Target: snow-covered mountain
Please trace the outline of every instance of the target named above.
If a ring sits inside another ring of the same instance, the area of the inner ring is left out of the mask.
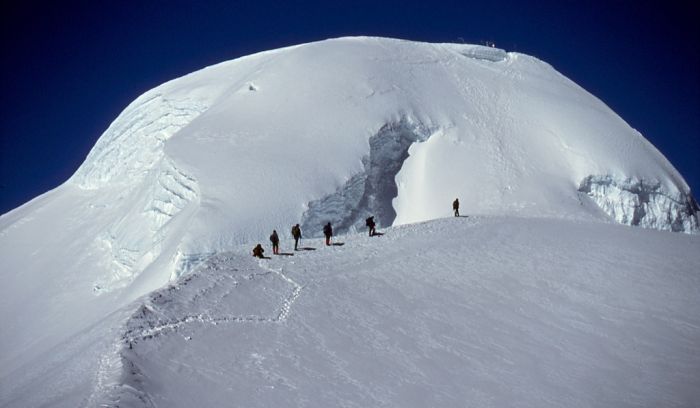
[[[61,186],[0,217],[0,314],[5,331],[0,341],[1,401],[4,405],[97,405],[174,406],[179,396],[157,390],[187,388],[168,369],[195,373],[202,386],[191,395],[219,386],[209,402],[245,391],[241,406],[275,406],[293,396],[298,406],[395,406],[458,405],[457,400],[493,407],[525,398],[523,406],[590,406],[696,402],[698,339],[698,206],[682,177],[654,147],[599,100],[538,59],[493,48],[461,44],[432,44],[366,37],[329,40],[261,53],[209,67],[150,90],[129,105],[105,132],[75,175]],[[455,196],[476,224],[454,220],[391,229],[376,248],[352,234],[346,246],[256,264],[246,257],[252,243],[265,241],[273,228],[285,235],[299,221],[306,238],[320,235],[322,224],[331,220],[338,233],[356,233],[369,213],[375,215],[380,227],[399,226],[449,216]],[[659,397],[653,397],[649,369],[671,367]],[[207,372],[208,347],[234,360],[226,367]],[[510,384],[542,391],[534,397],[522,389],[499,399],[498,375]],[[655,340],[656,330],[674,325],[674,351]],[[635,353],[621,350],[631,320],[640,346]],[[630,268],[643,272],[643,286],[625,287],[623,278],[636,279]],[[600,391],[599,398],[583,396],[575,388],[582,382]],[[291,312],[307,288],[314,295],[296,316]],[[413,262],[387,263],[378,249]],[[690,234],[678,234],[614,226],[610,222]],[[591,343],[573,343],[574,355],[564,347],[586,332]],[[192,351],[172,365],[173,347]],[[552,347],[561,353],[539,365],[539,357]],[[636,318],[641,315],[660,320],[646,329]],[[362,296],[332,303],[345,290]],[[172,343],[201,335],[209,340],[202,343]],[[513,349],[528,352],[527,364],[511,355]],[[568,363],[582,369],[575,373],[556,373]],[[33,396],[25,394],[41,383],[51,387]],[[531,381],[520,380],[526,368],[538,371]],[[552,331],[546,340],[533,333],[534,327]],[[482,313],[474,321],[452,310]],[[612,397],[620,387],[630,393],[627,400]],[[482,337],[471,338],[473,329],[492,330]],[[533,241],[517,233],[521,227],[531,230]],[[416,311],[421,329],[408,328]],[[549,234],[568,238],[564,244],[553,243]],[[517,336],[544,346],[504,339]],[[452,245],[450,262],[440,248]],[[512,258],[499,259],[497,244]],[[655,359],[668,350],[672,361]],[[651,291],[668,284],[669,292]],[[294,380],[282,373],[294,369]]]

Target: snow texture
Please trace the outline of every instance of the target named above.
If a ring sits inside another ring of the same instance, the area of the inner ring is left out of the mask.
[[[99,139],[81,167],[67,182],[0,217],[0,320],[4,328],[0,341],[0,406],[191,406],[204,397],[211,406],[227,405],[237,394],[242,406],[340,406],[462,406],[467,401],[479,406],[697,406],[698,338],[698,205],[684,180],[662,154],[602,102],[536,58],[491,47],[462,44],[431,44],[380,38],[359,37],[328,40],[260,53],[208,67],[150,90],[126,107]],[[304,239],[318,236],[328,220],[339,234],[362,231],[368,214],[391,234],[371,247],[352,234],[345,245],[252,264],[248,252],[276,228],[285,239],[291,226],[301,222]],[[445,222],[413,224],[450,215],[455,196],[471,220],[455,230]],[[169,370],[195,375],[190,386]],[[242,330],[218,331],[235,324]]]
[[[22,394],[15,377],[7,380],[4,404],[31,407],[50,400],[52,406],[190,407],[195,406],[421,407],[425,406],[542,407],[652,406],[688,407],[700,404],[700,312],[700,243],[697,236],[638,229],[598,222],[508,217],[452,218],[386,229],[381,237],[367,237],[364,233],[342,237],[344,246],[325,247],[320,239],[304,240],[302,245],[317,249],[263,260],[252,258],[245,247],[211,256],[190,274],[144,297],[117,314],[121,323],[98,338],[104,354],[87,357],[70,356],[60,367],[69,369],[82,360],[91,360],[95,369],[75,373],[62,399],[56,399],[57,377],[40,371],[24,382],[47,384],[43,392]],[[71,393],[81,378],[90,392]],[[79,340],[96,334],[77,333]],[[290,240],[283,240],[282,249],[291,245]]]

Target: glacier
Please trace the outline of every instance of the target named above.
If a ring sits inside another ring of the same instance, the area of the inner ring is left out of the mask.
[[[56,353],[68,361],[81,353],[68,344],[82,335],[120,340],[145,298],[169,285],[179,285],[231,250],[238,259],[275,229],[285,235],[292,224],[301,223],[305,239],[321,236],[321,225],[331,221],[339,235],[362,231],[365,216],[375,215],[380,227],[399,232],[403,226],[450,216],[453,198],[460,198],[461,212],[476,220],[503,217],[518,226],[531,219],[571,226],[621,224],[638,227],[636,233],[697,247],[699,207],[683,177],[659,151],[600,100],[537,58],[496,48],[465,44],[435,44],[374,37],[345,37],[268,51],[207,67],[149,90],[126,107],[106,130],[75,174],[67,182],[0,217],[0,269],[4,283],[0,288],[0,320],[7,329],[0,342],[3,371],[3,403],[22,401],[18,395],[48,367],[65,367]],[[122,356],[124,342],[90,346],[74,372],[91,372],[94,361],[100,361],[99,375],[71,384],[92,400],[114,397],[103,389],[95,395],[95,383],[133,384],[135,401],[149,398],[139,376],[118,381],[125,367],[139,364]],[[298,287],[269,270],[263,287],[253,285],[246,293],[254,298],[268,290],[275,300]],[[177,321],[208,322],[206,316],[183,313],[161,323],[179,327]],[[242,320],[251,315],[280,322],[279,312],[233,314]],[[671,271],[691,271],[692,267],[672,263]],[[45,403],[57,404],[57,394],[47,393]],[[683,233],[671,239],[658,230]],[[361,253],[346,262],[363,264]],[[433,227],[426,223],[424,234],[430,235]]]

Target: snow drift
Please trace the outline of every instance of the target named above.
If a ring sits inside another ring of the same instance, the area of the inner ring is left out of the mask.
[[[545,63],[532,57],[493,48],[462,44],[434,44],[364,37],[335,39],[256,54],[206,68],[154,88],[132,102],[106,130],[74,176],[63,185],[0,217],[1,320],[7,329],[0,342],[0,362],[8,375],[27,369],[31,356],[44,355],[121,307],[197,267],[210,256],[240,245],[264,241],[273,228],[284,234],[294,223],[301,223],[305,238],[320,235],[320,225],[331,220],[339,233],[357,231],[366,215],[375,214],[381,228],[448,216],[452,200],[459,196],[463,214],[567,219],[618,223],[695,234],[698,230],[698,206],[684,180],[663,155],[603,103]]]

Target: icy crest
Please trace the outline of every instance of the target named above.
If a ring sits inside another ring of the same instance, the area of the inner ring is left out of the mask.
[[[498,62],[506,60],[508,56],[507,52],[502,49],[487,46],[469,45],[465,45],[460,47],[456,48],[460,54],[470,58],[479,59],[494,62]]]
[[[71,180],[86,189],[94,189],[116,183],[135,183],[141,180],[164,156],[163,148],[166,141],[200,114],[207,109],[207,104],[188,98],[172,99],[156,93],[150,92],[139,98],[126,109],[108,128],[92,150],[86,160]]]

